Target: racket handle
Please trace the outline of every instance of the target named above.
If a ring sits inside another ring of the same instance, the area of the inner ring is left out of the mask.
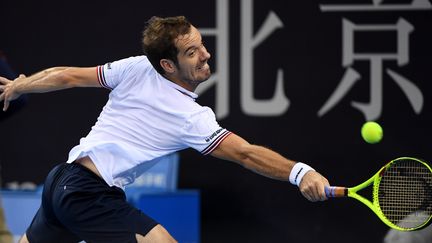
[[[348,194],[348,188],[344,187],[331,186],[329,187],[325,187],[325,193],[328,198],[335,197],[346,197]]]

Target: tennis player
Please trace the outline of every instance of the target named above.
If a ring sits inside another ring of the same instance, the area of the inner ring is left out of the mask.
[[[127,203],[123,189],[138,176],[160,160],[164,156],[190,147],[205,155],[210,155],[223,159],[236,162],[248,169],[271,178],[288,181],[299,186],[301,193],[310,201],[325,200],[324,186],[330,185],[326,179],[306,164],[294,162],[267,148],[250,144],[239,136],[219,125],[212,110],[195,103],[197,96],[194,92],[198,85],[208,79],[211,73],[208,63],[210,56],[203,44],[200,32],[184,16],[163,18],[154,17],[149,20],[143,34],[143,45],[145,56],[135,56],[90,68],[66,67],[56,67],[47,69],[28,77],[22,75],[13,82],[4,78],[0,78],[0,100],[4,100],[4,110],[8,110],[9,102],[26,93],[41,93],[75,87],[103,87],[111,90],[109,98],[98,119],[88,135],[80,140],[79,144],[71,149],[67,163],[62,163],[51,170],[45,181],[41,206],[20,242],[77,242],[81,240],[88,242],[176,242],[174,238],[156,221]]]

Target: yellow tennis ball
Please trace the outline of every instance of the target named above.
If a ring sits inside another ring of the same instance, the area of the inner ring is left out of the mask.
[[[370,121],[364,124],[361,129],[361,134],[364,140],[368,143],[373,144],[377,143],[381,141],[383,137],[383,130],[381,126],[378,123]]]

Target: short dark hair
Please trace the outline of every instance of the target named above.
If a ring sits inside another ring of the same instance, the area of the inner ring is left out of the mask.
[[[146,55],[153,66],[160,74],[166,73],[160,64],[160,59],[171,59],[177,66],[178,62],[177,57],[178,51],[174,41],[178,36],[190,33],[191,27],[191,23],[183,16],[168,17],[164,18],[154,16],[147,21],[147,24],[143,32],[143,36],[142,43],[145,56]]]

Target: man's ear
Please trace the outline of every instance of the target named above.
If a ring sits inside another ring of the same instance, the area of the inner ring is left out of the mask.
[[[168,59],[161,59],[160,62],[161,67],[165,70],[166,73],[170,74],[174,73],[177,69],[177,68],[173,61],[172,61]]]

